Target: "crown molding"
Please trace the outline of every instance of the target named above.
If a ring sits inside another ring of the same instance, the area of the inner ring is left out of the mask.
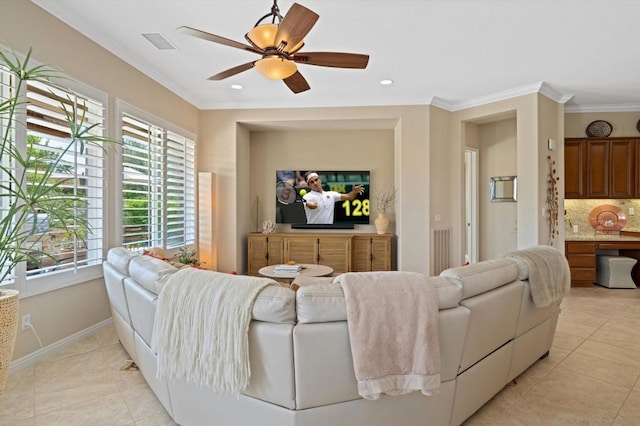
[[[469,108],[476,107],[530,94],[538,93],[545,96],[558,103],[565,104],[574,97],[572,94],[565,94],[555,89],[543,81],[511,89],[480,97],[474,98],[459,102],[451,102],[439,97],[432,97],[429,104],[448,111],[453,112]]]
[[[612,104],[608,105],[575,105],[565,106],[565,113],[579,113],[602,112],[640,112],[640,104]]]
[[[533,84],[519,87],[503,91],[488,95],[470,99],[455,104],[452,111],[456,111],[484,105],[518,97],[539,92],[542,82],[538,82]]]
[[[571,100],[575,96],[572,94],[566,94],[559,91],[555,89],[545,82],[541,80],[540,84],[539,93],[560,104],[565,104]]]
[[[445,110],[450,112],[454,111],[455,104],[444,99],[436,96],[433,96],[429,102],[428,101],[428,105],[434,106]]]

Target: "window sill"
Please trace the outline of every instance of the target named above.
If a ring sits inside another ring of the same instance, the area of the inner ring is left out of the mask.
[[[103,274],[102,264],[97,265],[93,265],[81,268],[76,271],[70,270],[51,273],[40,276],[34,276],[27,279],[24,290],[20,290],[20,299],[38,295],[63,288],[102,278]]]

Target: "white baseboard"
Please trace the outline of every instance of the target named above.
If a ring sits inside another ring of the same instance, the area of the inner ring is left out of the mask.
[[[10,375],[22,369],[30,366],[59,351],[76,343],[81,340],[98,333],[100,331],[112,325],[113,319],[109,318],[88,328],[75,333],[65,338],[37,350],[21,358],[12,361],[9,370]]]

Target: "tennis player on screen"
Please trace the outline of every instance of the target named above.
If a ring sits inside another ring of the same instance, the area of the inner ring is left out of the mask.
[[[314,172],[310,172],[306,174],[306,181],[310,190],[303,196],[305,213],[308,224],[333,224],[334,216],[334,204],[339,201],[348,200],[353,200],[359,195],[364,193],[365,189],[363,185],[354,185],[352,189],[349,193],[341,193],[334,191],[324,191],[318,174]]]

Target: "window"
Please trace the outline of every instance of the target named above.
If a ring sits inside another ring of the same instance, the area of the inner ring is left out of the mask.
[[[27,157],[27,181],[22,183],[25,190],[41,185],[51,187],[56,185],[55,193],[74,196],[75,202],[63,200],[41,208],[32,216],[37,232],[28,239],[29,260],[17,266],[2,284],[17,288],[25,295],[32,295],[84,281],[100,275],[103,251],[104,155],[104,146],[100,145],[72,143],[67,114],[74,111],[78,124],[93,136],[104,137],[105,104],[106,96],[88,88],[80,88],[80,84],[66,81],[77,90],[65,89],[39,81],[28,81],[27,87],[17,94],[22,105],[26,102],[26,127],[18,125],[8,129],[6,119],[0,122],[0,131],[11,131],[13,147]],[[0,102],[16,96],[16,79],[5,69],[0,68]],[[0,175],[0,192],[18,184],[9,180],[9,174]],[[58,161],[52,175],[43,178],[43,164]],[[7,217],[9,210],[9,199],[3,196],[0,206],[0,215]],[[3,156],[2,161],[7,170],[15,170],[16,164],[11,164],[9,156]],[[65,220],[67,228],[61,227],[61,220]],[[65,211],[66,215],[58,215],[55,211]]]
[[[122,149],[122,246],[133,250],[149,247],[159,247],[171,249],[189,245],[195,243],[195,142],[191,139],[171,130],[158,120],[140,118],[141,114],[121,113]]]

